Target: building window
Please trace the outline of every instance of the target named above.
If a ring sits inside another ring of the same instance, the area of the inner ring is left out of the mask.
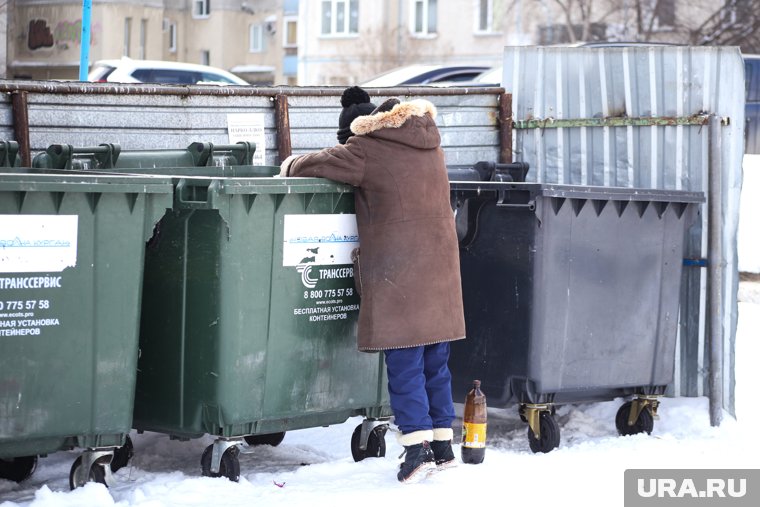
[[[193,17],[200,18],[204,18],[210,16],[210,0],[193,0]]]
[[[478,7],[476,32],[485,33],[493,33],[500,32],[501,28],[501,21],[504,15],[504,4],[503,0],[478,0]]]
[[[744,0],[724,0],[724,3],[721,9],[721,21],[725,24],[746,23],[747,19],[752,19],[753,15],[752,9],[753,7],[753,2],[747,2]]]
[[[210,50],[201,50],[201,59],[200,63],[203,65],[210,65]]]
[[[414,0],[412,3],[412,25],[411,30],[414,35],[422,36],[433,35],[437,33],[437,0]]]
[[[263,26],[259,24],[254,25],[250,25],[249,32],[249,52],[254,53],[258,53],[263,51]]]
[[[358,33],[358,0],[322,0],[321,19],[321,31],[322,35],[346,35]]]
[[[290,48],[297,47],[297,17],[285,17],[283,21],[284,22],[283,47]]]
[[[538,45],[565,44],[584,39],[584,28],[588,29],[588,35],[585,39],[589,41],[597,41],[606,40],[607,25],[603,23],[592,23],[587,27],[580,24],[576,24],[572,25],[573,37],[571,37],[571,33],[567,25],[563,23],[548,25],[538,25]]]
[[[177,53],[177,23],[171,22],[168,26],[168,49],[170,53]]]
[[[651,25],[653,30],[672,29],[675,24],[675,11],[676,9],[675,0],[648,0],[648,6],[646,1],[643,5],[645,11],[649,12],[651,19]]]
[[[675,0],[660,0],[657,13],[658,23],[660,27],[674,27],[676,23],[676,4]]]
[[[140,25],[139,38],[138,55],[138,59],[146,59],[146,45],[147,31],[147,27],[148,19],[141,19]]]
[[[132,19],[128,17],[124,19],[124,39],[123,56],[128,57],[130,56],[131,32],[131,23]]]

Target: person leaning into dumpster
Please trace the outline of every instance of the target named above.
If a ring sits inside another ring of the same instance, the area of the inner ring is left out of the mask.
[[[306,155],[288,157],[281,165],[281,176],[324,177],[354,186],[360,249],[354,256],[355,277],[361,297],[358,332],[358,349],[365,352],[384,351],[391,407],[400,433],[399,440],[405,449],[405,458],[396,477],[402,482],[416,482],[435,470],[451,467],[456,463],[451,444],[453,435],[452,424],[455,418],[448,361],[451,341],[466,338],[460,275],[458,243],[449,194],[449,183],[438,129],[435,123],[436,109],[430,101],[420,99],[404,102],[390,98],[375,109],[366,91],[358,87],[349,87],[342,94],[338,135],[339,145]]]

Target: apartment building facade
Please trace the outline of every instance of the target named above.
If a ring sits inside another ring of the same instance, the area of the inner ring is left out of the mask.
[[[283,66],[286,54],[293,45],[282,41],[288,20],[297,17],[297,2],[277,0],[137,0],[96,0],[92,2],[91,21],[90,63],[102,59],[132,58],[200,63],[231,70],[253,84],[295,83],[295,70],[289,74]],[[80,60],[82,25],[82,2],[68,0],[9,0],[7,4],[6,73],[7,78],[36,79],[77,79]]]
[[[398,0],[93,0],[89,62],[123,57],[203,63],[230,70],[253,84],[314,85],[346,85],[360,82],[394,67],[413,63],[498,65],[505,45],[557,44],[593,40],[655,41],[685,43],[738,43],[729,37],[709,39],[709,32],[726,34],[725,26],[756,18],[760,0],[593,0]],[[0,43],[1,77],[36,79],[77,79],[81,45],[82,1],[70,0],[9,0],[0,7],[0,18],[7,19],[4,44]]]

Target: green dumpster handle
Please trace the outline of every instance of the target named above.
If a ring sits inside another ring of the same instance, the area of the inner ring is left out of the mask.
[[[196,180],[183,178],[176,183],[175,190],[175,205],[181,209],[217,209],[218,199],[221,189],[221,181],[213,178],[210,182],[206,179],[200,179]]]
[[[205,165],[211,166],[216,165],[216,161],[226,159],[233,163],[229,165],[253,165],[253,158],[256,148],[255,143],[242,141],[235,144],[221,144],[217,145],[211,144],[211,156]]]
[[[17,141],[0,141],[0,167],[6,167],[11,168],[19,165],[20,159],[18,159],[19,145]]]

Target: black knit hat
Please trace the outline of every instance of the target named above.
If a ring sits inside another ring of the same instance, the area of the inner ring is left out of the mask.
[[[342,110],[339,119],[339,128],[337,132],[337,138],[340,144],[344,144],[353,134],[350,129],[351,122],[357,117],[371,114],[375,109],[375,105],[370,102],[369,94],[363,89],[358,86],[354,86],[345,89],[342,95],[341,100]]]

